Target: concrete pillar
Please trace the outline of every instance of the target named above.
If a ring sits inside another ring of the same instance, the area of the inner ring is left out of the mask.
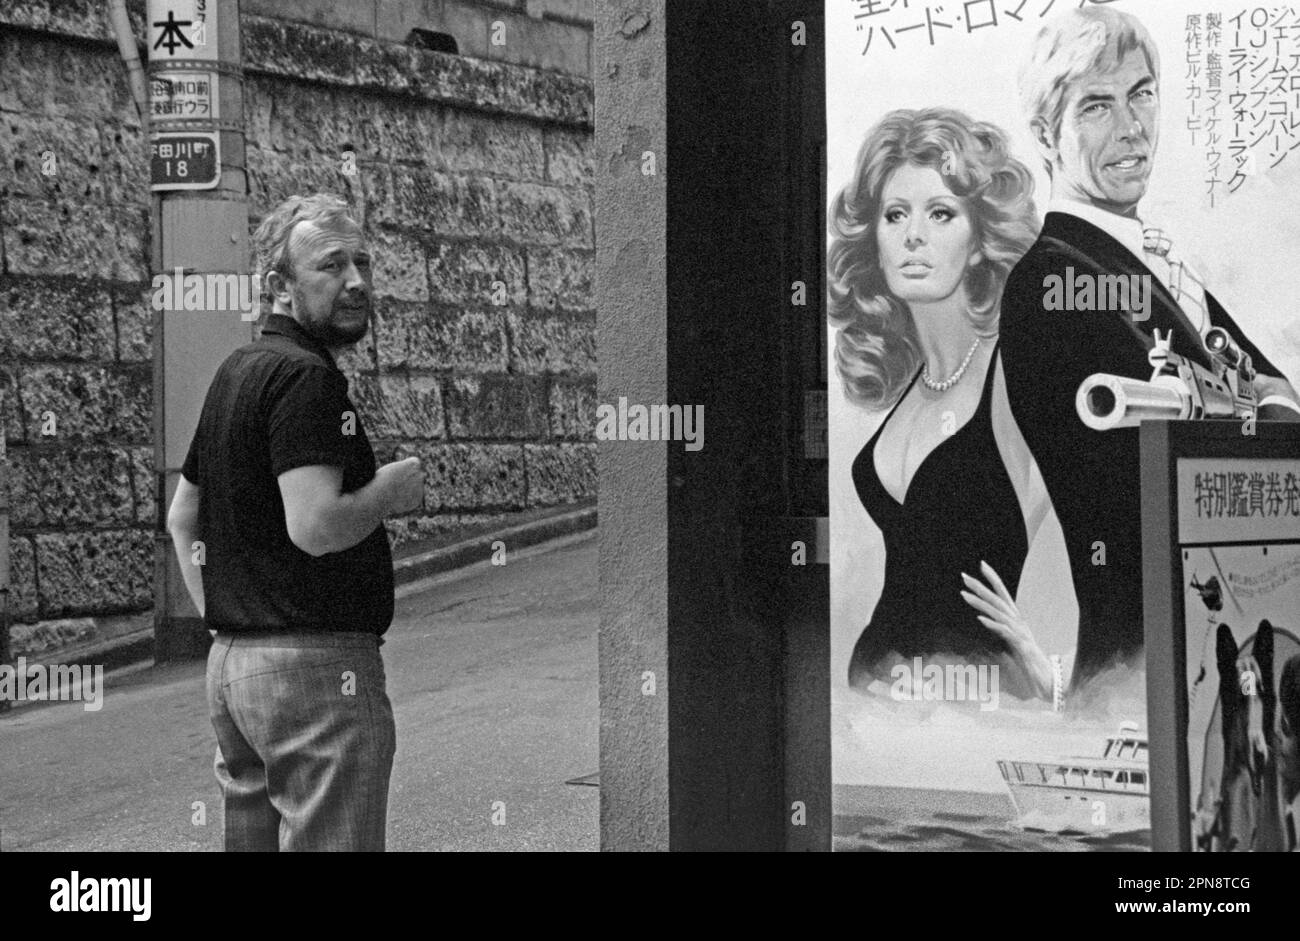
[[[595,124],[598,401],[615,404],[621,395],[640,403],[665,402],[667,333],[666,100],[665,0],[596,4],[595,42],[596,119]],[[604,849],[669,849],[668,711],[669,695],[667,616],[667,464],[665,446],[659,442],[601,442],[598,455],[601,622],[599,633],[601,842]],[[655,156],[658,174],[650,177],[640,171],[646,151]]]
[[[805,121],[790,116],[813,100],[793,74],[820,83],[819,62],[791,43],[792,20],[805,16],[809,45],[819,42],[820,3],[664,1],[597,5],[595,35],[599,401],[704,407],[704,448],[687,452],[683,442],[601,441],[599,448],[601,543],[600,577],[601,823],[604,849],[819,849],[829,841],[829,710],[827,696],[828,579],[814,559],[792,571],[791,534],[809,528],[788,519],[825,507],[825,470],[803,466],[801,412],[788,406],[821,381],[814,352],[819,330],[820,188],[806,163]],[[791,310],[790,272],[809,282],[810,306]]]
[[[154,433],[158,515],[155,536],[155,654],[158,661],[202,656],[211,640],[183,585],[166,523],[166,516],[207,389],[220,362],[234,349],[252,339],[254,326],[235,311],[154,310]],[[179,267],[187,273],[250,273],[245,145],[238,0],[216,0],[219,84],[219,128],[222,171],[219,186],[211,190],[167,192],[153,198],[152,274],[171,274]]]

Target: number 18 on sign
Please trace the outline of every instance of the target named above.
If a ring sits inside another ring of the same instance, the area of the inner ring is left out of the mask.
[[[150,144],[151,152],[150,179],[152,191],[212,189],[217,186],[220,174],[218,137],[216,133],[187,132],[183,133],[162,133],[151,136]]]

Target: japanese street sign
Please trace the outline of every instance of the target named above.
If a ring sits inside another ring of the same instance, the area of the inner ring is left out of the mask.
[[[218,137],[216,133],[197,133],[163,133],[151,137],[150,144],[151,154],[150,185],[151,191],[214,189],[219,182],[220,168]]]
[[[216,72],[169,71],[155,72],[150,78],[150,119],[155,120],[213,120],[219,117],[218,93],[218,76]]]
[[[184,60],[218,60],[217,39],[216,0],[149,0],[147,8],[148,18],[148,53],[151,63]]]

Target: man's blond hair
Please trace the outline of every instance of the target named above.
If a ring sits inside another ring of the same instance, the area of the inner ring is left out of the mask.
[[[1020,71],[1019,82],[1022,108],[1031,126],[1041,124],[1046,127],[1054,144],[1059,140],[1067,93],[1070,85],[1089,73],[1115,69],[1128,53],[1136,49],[1142,52],[1155,80],[1159,82],[1159,55],[1153,40],[1143,24],[1132,15],[1105,5],[1070,10],[1052,19],[1040,30]]]

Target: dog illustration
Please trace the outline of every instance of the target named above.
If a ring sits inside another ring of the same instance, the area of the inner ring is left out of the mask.
[[[1223,748],[1223,767],[1216,793],[1211,787],[1197,815],[1198,848],[1214,852],[1257,851],[1281,848],[1281,829],[1277,814],[1278,802],[1274,718],[1277,705],[1273,679],[1273,628],[1266,619],[1260,623],[1249,654],[1238,648],[1229,625],[1219,624],[1216,641]]]

